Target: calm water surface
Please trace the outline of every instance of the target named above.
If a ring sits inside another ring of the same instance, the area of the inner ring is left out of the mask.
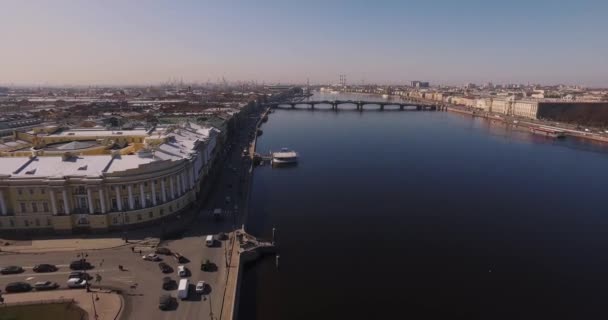
[[[289,146],[299,152],[302,159],[296,167],[275,169],[267,166],[256,169],[247,228],[254,235],[270,237],[273,226],[277,227],[280,246],[280,270],[276,269],[274,258],[259,261],[245,271],[241,298],[240,319],[432,319],[606,319],[608,295],[608,153],[604,147],[569,140],[554,141],[483,120],[445,112],[351,111],[338,112],[326,111],[285,110],[272,113],[258,144],[258,153]],[[353,97],[334,95],[320,98],[345,99]]]

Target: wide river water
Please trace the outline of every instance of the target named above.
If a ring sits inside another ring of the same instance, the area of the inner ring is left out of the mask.
[[[298,166],[286,168],[258,167],[255,172],[247,228],[250,233],[269,239],[275,226],[280,247],[280,262],[278,270],[272,256],[249,265],[243,276],[239,315],[241,320],[318,319],[608,319],[608,148],[569,139],[552,140],[486,120],[447,112],[288,110],[279,110],[271,114],[258,143],[258,152],[262,153],[288,146],[300,154]],[[378,97],[318,94],[313,99],[333,99],[382,100]]]

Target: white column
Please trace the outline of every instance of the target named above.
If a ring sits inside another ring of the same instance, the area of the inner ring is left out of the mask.
[[[101,213],[106,213],[105,199],[103,189],[103,187],[100,187],[99,191],[99,195],[101,208]]]
[[[182,184],[182,188],[183,192],[181,193],[186,193],[187,189],[187,181],[185,173],[185,171],[181,171],[183,172],[180,175]]]
[[[119,211],[122,211],[122,199],[120,193],[120,187],[119,185],[115,185],[115,190],[117,203],[117,207]]]
[[[144,208],[146,207],[146,202],[144,188],[144,183],[140,183],[140,201],[143,209]]]
[[[190,188],[194,188],[195,184],[195,178],[194,167],[192,171],[189,175],[190,177],[190,181],[191,185]]]
[[[132,211],[134,208],[134,201],[132,189],[132,185],[130,183],[128,186],[129,205],[129,206]]]
[[[4,198],[4,194],[2,190],[0,190],[0,207],[1,213],[2,215],[6,215],[7,213],[6,203]]]
[[[155,185],[156,180],[152,180],[151,183],[152,196],[152,200],[153,206],[155,206],[157,205],[156,196],[156,183]]]
[[[166,191],[165,178],[161,178],[161,185],[162,197],[163,203],[166,203],[167,201]]]
[[[183,193],[182,189],[181,176],[180,174],[177,174],[176,177],[177,196],[178,198]]]
[[[68,201],[67,190],[64,189],[62,192],[64,204],[64,208],[65,214],[70,214],[70,210]]]
[[[169,176],[170,184],[170,195],[172,200],[175,199],[175,195],[174,180],[172,175],[170,178]]]
[[[92,199],[92,192],[89,186],[87,189],[87,197],[89,210],[90,214],[94,214],[94,205]]]
[[[56,199],[54,190],[52,189],[50,189],[49,192],[51,203],[52,211],[53,215],[57,215],[58,214],[57,209]]]

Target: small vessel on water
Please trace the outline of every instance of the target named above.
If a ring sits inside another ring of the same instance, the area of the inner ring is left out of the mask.
[[[541,127],[532,127],[531,126],[530,131],[534,134],[540,135],[552,138],[559,139],[565,138],[565,132],[560,130],[546,127],[539,126]]]
[[[287,148],[282,148],[281,151],[272,153],[272,164],[274,165],[289,164],[293,164],[297,163],[298,159],[298,154],[294,151]]]

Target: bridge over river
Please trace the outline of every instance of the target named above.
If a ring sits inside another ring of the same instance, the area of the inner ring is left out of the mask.
[[[314,110],[317,105],[329,105],[332,110],[346,109],[346,106],[354,106],[356,111],[371,110],[379,110],[384,111],[386,107],[396,107],[389,110],[414,111],[446,111],[447,109],[446,105],[426,102],[414,101],[374,101],[352,100],[312,100],[308,101],[288,102],[269,103],[264,105],[273,108],[290,109],[294,109],[298,106],[305,106],[307,109]],[[379,108],[363,108],[369,105],[377,106]],[[301,109],[303,108],[300,107],[296,109]]]

